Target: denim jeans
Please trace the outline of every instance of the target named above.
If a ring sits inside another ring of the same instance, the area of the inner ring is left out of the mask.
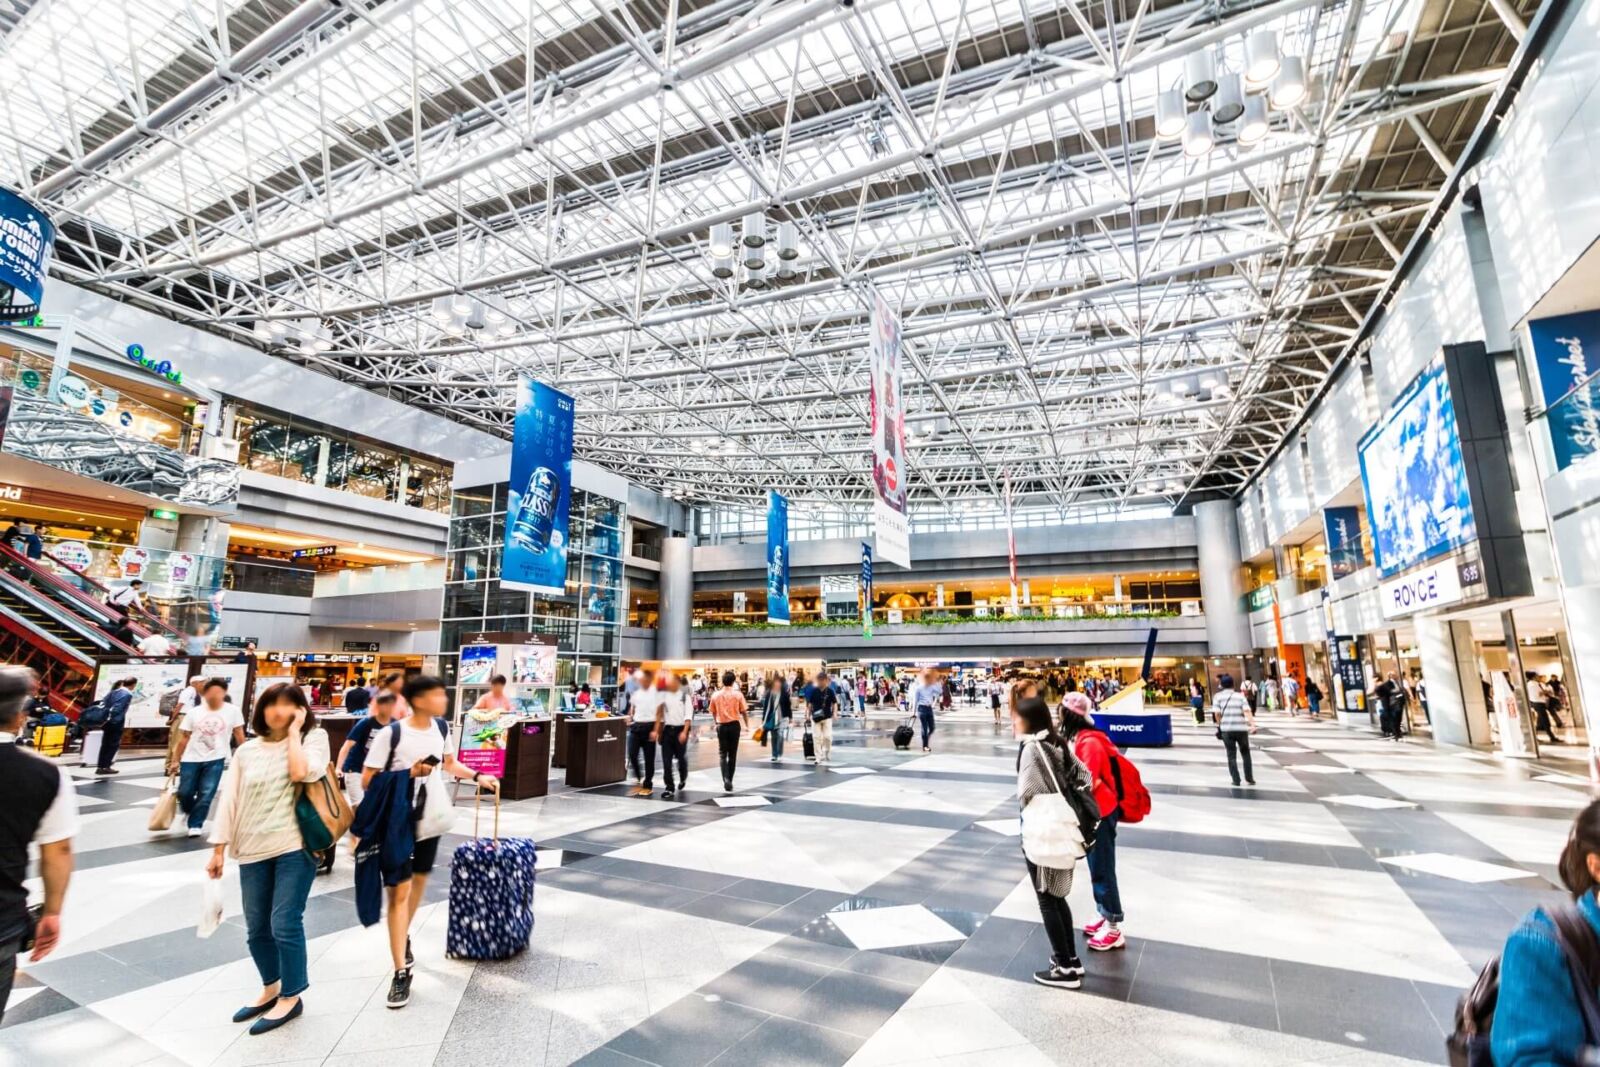
[[[775,761],[782,757],[784,744],[784,733],[790,721],[779,717],[773,724],[766,727],[771,753],[771,758]]]
[[[920,723],[921,729],[922,747],[928,748],[931,737],[935,730],[935,713],[931,707],[922,706],[917,708],[917,713]]]
[[[308,987],[306,935],[302,921],[316,869],[317,860],[302,848],[270,859],[240,865],[240,877],[248,948],[264,987],[281,982],[280,996],[297,996]]]
[[[1121,812],[1114,808],[1111,813],[1102,818],[1095,833],[1095,842],[1087,857],[1096,907],[1102,917],[1114,923],[1120,923],[1123,918],[1115,864],[1116,830]]]
[[[202,828],[206,820],[223,773],[225,761],[220,758],[215,760],[186,762],[180,763],[178,798],[180,807],[187,817],[187,827],[194,829]]]
[[[636,723],[629,728],[626,740],[626,753],[631,770],[635,778],[639,779],[645,787],[653,787],[657,746],[657,742],[649,739],[654,727],[654,722],[648,723]],[[643,770],[640,760],[643,755]]]

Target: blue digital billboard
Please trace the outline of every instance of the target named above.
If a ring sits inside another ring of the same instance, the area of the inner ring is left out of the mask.
[[[1384,419],[1361,439],[1359,450],[1362,479],[1376,563],[1382,577],[1388,577],[1445,554],[1478,538],[1456,413],[1442,356],[1434,360],[1393,403]]]

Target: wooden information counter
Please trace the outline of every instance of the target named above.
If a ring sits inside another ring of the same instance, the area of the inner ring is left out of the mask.
[[[520,800],[545,796],[548,792],[552,722],[547,719],[518,720],[511,725],[506,734],[505,769],[501,779],[501,797],[507,800]]]
[[[626,777],[626,720],[619,718],[584,718],[568,716],[561,725],[566,771],[566,784],[577,789],[620,782]]]

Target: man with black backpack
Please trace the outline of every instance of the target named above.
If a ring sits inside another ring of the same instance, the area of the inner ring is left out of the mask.
[[[106,696],[85,710],[80,717],[80,728],[85,731],[98,728],[103,732],[97,762],[96,775],[104,776],[120,774],[112,765],[120,747],[127,715],[138,680],[131,677],[117,682]]]
[[[809,710],[810,730],[814,747],[814,762],[819,765],[830,762],[833,720],[838,711],[838,697],[825,670],[816,675],[814,683],[806,688],[804,693]]]

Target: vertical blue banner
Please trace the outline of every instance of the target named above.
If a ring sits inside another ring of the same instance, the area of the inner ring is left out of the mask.
[[[767,622],[774,624],[789,625],[791,621],[790,608],[790,568],[788,538],[788,504],[785,497],[774,491],[769,491],[769,505],[767,518],[766,579]]]
[[[1332,576],[1337,579],[1351,575],[1363,568],[1366,564],[1360,536],[1360,509],[1354,506],[1325,508],[1323,513],[1327,550]]]
[[[572,397],[525,377],[519,384],[514,429],[505,543],[501,572],[501,586],[559,595],[566,592],[567,559],[574,420],[574,405]]]
[[[1592,382],[1573,392],[1587,377],[1600,370],[1600,312],[1592,311],[1529,321],[1528,328],[1534,354],[1542,403],[1548,410],[1546,418],[1554,449],[1557,471],[1600,451],[1600,382]]]
[[[0,321],[15,322],[32,317],[39,313],[49,257],[55,236],[54,226],[41,209],[9,189],[0,189]]]
[[[862,541],[862,548],[860,583],[861,597],[861,606],[860,613],[863,636],[869,639],[872,635],[873,577],[873,550],[871,541]]]

